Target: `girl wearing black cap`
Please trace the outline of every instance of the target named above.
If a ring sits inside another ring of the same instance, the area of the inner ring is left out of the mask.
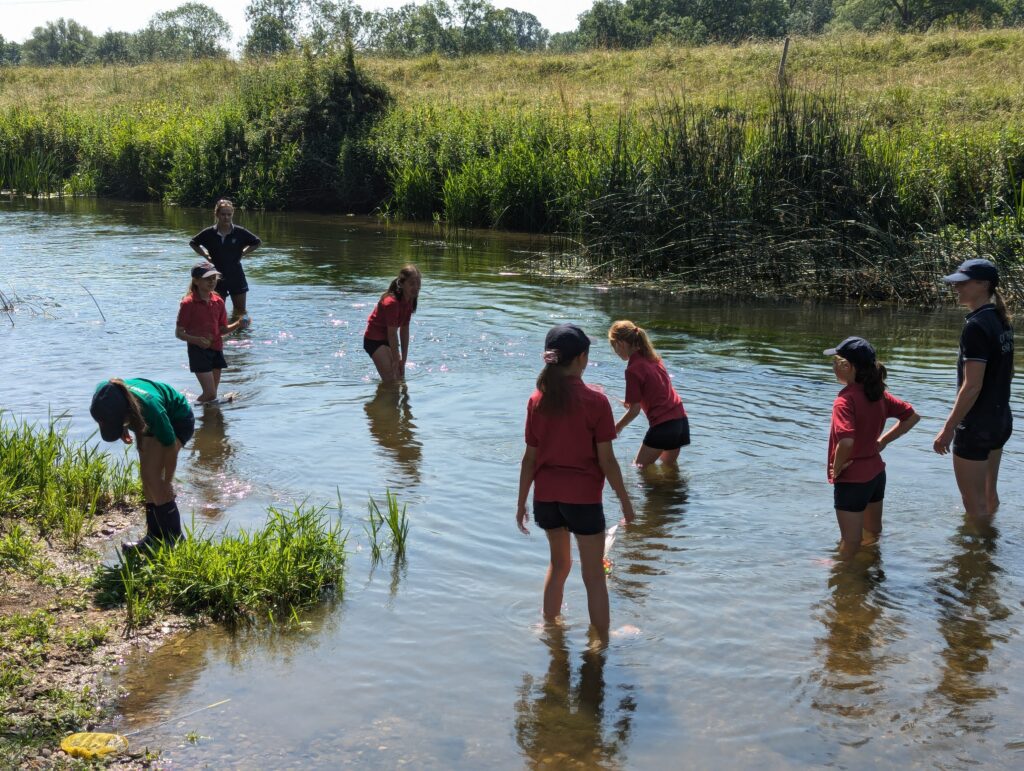
[[[982,522],[989,520],[999,506],[997,485],[1002,449],[1012,432],[1012,415],[1009,403],[1014,368],[1013,328],[998,287],[999,274],[996,266],[988,260],[974,259],[963,263],[956,272],[943,278],[945,282],[953,285],[959,304],[969,309],[960,338],[957,372],[958,391],[954,404],[942,430],[935,437],[933,448],[938,454],[946,454],[952,445],[954,472],[967,515]]]
[[[534,486],[534,516],[536,524],[547,533],[551,557],[543,592],[543,617],[552,621],[560,615],[565,582],[571,569],[571,535],[576,535],[582,574],[587,593],[590,623],[604,640],[610,625],[608,595],[603,563],[605,520],[601,497],[606,477],[621,505],[626,522],[632,522],[635,514],[611,446],[616,434],[611,407],[606,397],[583,383],[581,376],[588,364],[589,338],[575,325],[566,324],[553,327],[545,337],[544,366],[537,380],[537,388],[528,402],[525,432],[526,448],[522,459],[516,523],[525,535],[529,489]]]
[[[174,542],[182,537],[180,517],[175,500],[173,481],[179,451],[194,433],[194,415],[186,397],[167,384],[150,380],[113,378],[98,384],[92,400],[90,414],[98,422],[102,439],[111,442],[121,439],[125,444],[133,444],[132,431],[139,455],[140,473],[145,498],[147,530],[145,535],[140,541],[123,543],[122,547],[126,552],[151,547],[162,541]]]
[[[823,352],[833,357],[833,371],[837,380],[844,385],[833,404],[827,461],[828,481],[834,485],[834,505],[841,534],[840,553],[843,558],[853,557],[861,546],[876,542],[882,530],[883,503],[886,483],[885,464],[880,454],[887,445],[910,430],[920,420],[912,406],[886,392],[886,368],[877,362],[874,348],[863,338],[849,337],[837,346]],[[886,422],[895,417],[899,422],[883,434]]]

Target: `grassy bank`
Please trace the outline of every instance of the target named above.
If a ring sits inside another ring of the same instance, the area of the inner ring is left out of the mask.
[[[69,439],[59,420],[46,426],[0,420],[0,704],[0,767],[65,767],[70,761],[57,751],[61,737],[101,725],[115,699],[105,675],[135,644],[153,645],[178,628],[211,620],[291,622],[302,608],[342,591],[346,538],[324,509],[300,506],[288,511],[271,509],[266,526],[230,534],[191,532],[175,549],[161,548],[145,559],[132,558],[113,567],[101,565],[100,551],[108,549],[110,541],[142,519],[136,464],[118,460]],[[119,767],[145,766],[153,757],[143,747]]]
[[[27,192],[57,189],[203,205],[226,193],[248,206],[382,212],[407,219],[440,219],[454,226],[497,227],[563,234],[578,265],[602,275],[670,279],[703,289],[932,301],[934,269],[980,253],[1011,264],[1020,260],[1024,219],[1024,30],[844,37],[795,40],[788,66],[790,89],[781,93],[773,84],[780,48],[775,44],[443,59],[363,59],[358,74],[348,64],[289,59],[264,64],[225,62],[66,70],[0,69],[0,179]]]

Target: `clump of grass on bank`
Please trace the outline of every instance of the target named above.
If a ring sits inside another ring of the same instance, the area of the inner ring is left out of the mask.
[[[70,441],[67,435],[68,427],[59,420],[52,420],[45,426],[12,420],[0,414],[0,561],[19,566],[30,562],[33,555],[29,527],[45,537],[55,536],[69,547],[77,548],[96,520],[113,507],[137,505],[141,500],[141,489],[136,462],[127,460],[114,461],[98,447]]]
[[[199,615],[230,623],[295,614],[296,610],[319,601],[328,593],[342,592],[346,537],[341,531],[339,522],[330,523],[324,508],[302,506],[286,511],[271,508],[269,521],[264,528],[216,537],[189,530],[186,538],[173,547],[161,546],[143,559],[131,558],[116,567],[101,568],[96,583],[97,599],[105,606],[124,605],[129,628],[144,625],[159,612]]]

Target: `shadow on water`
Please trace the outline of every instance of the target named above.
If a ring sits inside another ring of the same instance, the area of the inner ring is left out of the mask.
[[[636,703],[629,691],[608,709],[604,671],[609,650],[604,646],[592,645],[584,649],[577,677],[574,682],[571,657],[562,624],[547,624],[544,639],[549,648],[550,664],[543,678],[538,681],[529,673],[524,674],[519,699],[515,705],[515,738],[530,768],[587,768],[616,769],[624,765],[626,748],[630,740]]]
[[[420,482],[420,468],[422,452],[422,446],[416,437],[416,426],[410,404],[408,386],[404,383],[379,383],[373,399],[364,405],[370,433],[383,452],[383,456],[396,462],[399,470],[415,483]]]
[[[982,703],[995,699],[1003,689],[986,678],[990,665],[990,658],[998,643],[1007,643],[1007,636],[993,630],[991,624],[1009,619],[1011,612],[1001,599],[997,579],[1002,570],[995,560],[998,549],[999,530],[990,524],[981,525],[966,521],[950,539],[954,552],[939,570],[942,576],[934,580],[935,598],[939,608],[938,627],[946,646],[940,654],[941,667],[937,693],[948,705],[950,716],[961,730],[978,730],[990,727],[994,718],[990,715],[979,714],[974,710]]]

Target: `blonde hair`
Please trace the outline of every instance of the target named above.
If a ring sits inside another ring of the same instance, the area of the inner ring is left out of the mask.
[[[638,326],[629,320],[618,320],[613,323],[608,331],[608,338],[610,342],[623,342],[641,352],[646,359],[656,362],[662,360],[654,349],[644,329]]]
[[[142,434],[146,432],[148,427],[142,414],[140,401],[131,391],[122,378],[110,378],[109,383],[120,390],[124,396],[128,404],[127,417],[127,426],[138,434]]]
[[[225,198],[220,198],[216,203],[214,209],[214,214],[216,218],[222,208],[229,207],[234,211],[234,206],[233,202],[229,199]]]

